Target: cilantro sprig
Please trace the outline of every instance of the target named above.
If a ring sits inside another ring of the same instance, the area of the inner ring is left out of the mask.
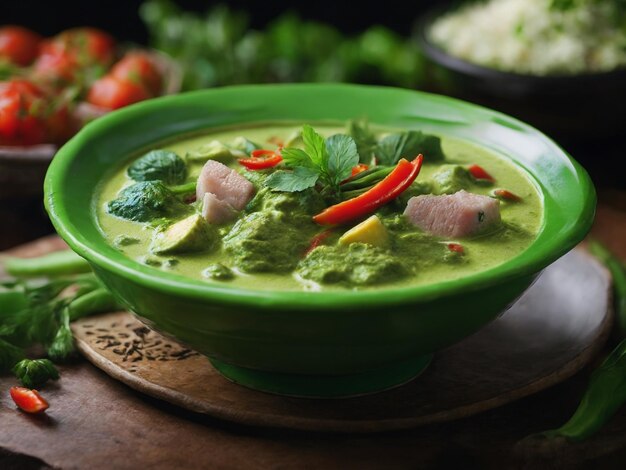
[[[340,184],[351,175],[352,168],[359,163],[359,156],[355,142],[350,136],[338,134],[325,138],[319,134],[309,125],[304,125],[302,131],[303,149],[292,147],[283,148],[281,152],[286,170],[277,170],[266,179],[265,185],[275,191],[298,192],[313,187],[317,187],[323,195],[339,200],[341,192]]]

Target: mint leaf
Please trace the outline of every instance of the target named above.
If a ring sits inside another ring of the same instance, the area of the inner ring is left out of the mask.
[[[319,173],[314,169],[303,167],[295,167],[291,172],[280,170],[273,173],[265,180],[265,185],[275,191],[296,192],[302,191],[315,185],[319,177]]]
[[[351,120],[348,125],[348,134],[354,139],[359,156],[360,163],[370,164],[378,143],[375,135],[369,128],[368,122],[365,120]]]
[[[327,165],[328,156],[325,143],[325,139],[320,135],[309,125],[304,125],[303,127],[302,134],[305,150],[313,164],[319,168],[324,169]]]
[[[328,161],[327,172],[331,185],[337,186],[351,175],[352,168],[359,163],[359,156],[355,142],[352,138],[346,135],[339,134],[329,137],[325,142],[328,155]]]
[[[309,156],[304,150],[297,148],[291,147],[289,148],[283,148],[281,151],[281,155],[286,166],[293,167],[313,167],[314,165]]]

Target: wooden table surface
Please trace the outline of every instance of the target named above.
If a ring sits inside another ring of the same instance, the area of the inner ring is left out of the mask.
[[[326,434],[283,431],[239,426],[181,410],[168,404],[139,394],[110,378],[83,359],[61,368],[62,380],[45,389],[52,405],[46,416],[30,416],[15,410],[6,390],[17,382],[11,377],[0,378],[0,469],[86,468],[90,469],[127,468],[360,468],[589,468],[623,468],[626,461],[626,409],[619,412],[600,434],[581,444],[557,441],[543,447],[524,439],[529,434],[560,425],[569,417],[577,405],[594,364],[567,381],[548,390],[491,411],[451,423],[421,427],[413,430],[372,435]],[[626,260],[626,191],[601,191],[593,234]]]

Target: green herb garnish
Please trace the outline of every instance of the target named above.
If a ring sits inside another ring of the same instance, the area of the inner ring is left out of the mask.
[[[441,139],[433,135],[423,133],[420,131],[408,131],[406,132],[396,133],[390,134],[381,139],[375,151],[379,163],[383,165],[396,165],[401,158],[413,158],[419,154],[423,154],[426,162],[440,161],[444,159],[444,155],[441,146]]]
[[[352,169],[359,161],[359,156],[355,142],[350,136],[340,134],[334,135],[326,139],[320,135],[309,125],[304,125],[302,132],[304,149],[289,147],[283,149],[281,153],[286,170],[279,170],[269,176],[265,182],[266,186],[277,191],[295,192],[318,186],[321,193],[335,199],[339,199],[341,191],[340,186],[341,182],[350,177]]]

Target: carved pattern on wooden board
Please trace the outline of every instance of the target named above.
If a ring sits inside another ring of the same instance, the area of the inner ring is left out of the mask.
[[[112,321],[108,327],[102,324],[86,321],[76,326],[80,335],[95,337],[92,343],[94,348],[103,351],[108,350],[119,357],[118,363],[122,363],[129,372],[136,372],[141,365],[136,363],[143,361],[180,361],[200,354],[190,349],[182,346],[175,342],[168,340],[130,316],[127,322]]]

